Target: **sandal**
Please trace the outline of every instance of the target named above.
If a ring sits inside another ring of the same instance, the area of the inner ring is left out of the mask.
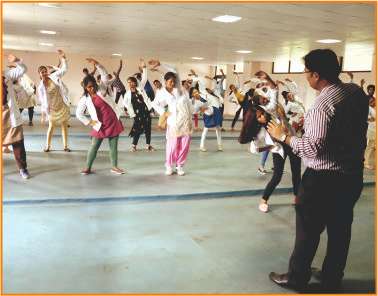
[[[147,151],[150,152],[155,151],[154,147],[150,145],[149,144],[146,148]]]
[[[64,148],[64,151],[66,152],[70,152],[72,151],[68,148]]]
[[[44,148],[43,151],[46,152],[50,152],[51,151],[50,147],[46,147],[48,148]]]
[[[137,151],[136,146],[132,146],[129,151],[132,152],[136,152]]]

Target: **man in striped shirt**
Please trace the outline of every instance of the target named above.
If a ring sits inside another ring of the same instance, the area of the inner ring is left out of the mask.
[[[364,152],[366,145],[366,139],[368,108],[368,98],[360,87],[352,83],[343,83],[339,80],[340,68],[336,54],[328,49],[318,49],[310,52],[304,57],[306,77],[310,86],[320,92],[313,105],[308,111],[305,117],[304,127],[305,133],[301,138],[287,135],[282,127],[273,123],[269,124],[268,131],[275,138],[291,146],[294,153],[301,157],[307,168],[303,175],[299,191],[296,207],[296,235],[295,246],[290,259],[288,272],[284,274],[279,274],[272,272],[268,277],[281,286],[304,289],[311,277],[311,264],[316,252],[320,239],[320,235],[326,227],[328,236],[327,251],[323,264],[321,274],[323,288],[327,291],[339,290],[344,273],[351,235],[351,226],[353,219],[353,208],[361,193],[363,185],[363,170]]]

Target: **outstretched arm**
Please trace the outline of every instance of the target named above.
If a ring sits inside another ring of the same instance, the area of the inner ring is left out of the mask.
[[[123,63],[121,59],[120,62],[119,67],[116,73],[114,74],[118,77],[122,69]]]
[[[13,81],[17,80],[19,78],[26,72],[27,68],[22,62],[21,60],[12,54],[9,54],[8,57],[8,62],[10,63],[14,63],[16,66],[5,71],[4,75],[9,79],[10,79]]]

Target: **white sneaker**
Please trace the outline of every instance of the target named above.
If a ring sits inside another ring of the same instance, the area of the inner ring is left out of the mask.
[[[207,152],[207,149],[203,147],[200,147],[200,151],[205,152]]]
[[[269,211],[269,207],[267,203],[260,203],[258,208],[259,208],[260,211],[266,213]]]
[[[173,171],[172,167],[166,167],[165,175],[166,175],[168,176],[173,175]]]
[[[30,175],[27,169],[21,169],[19,173],[20,173],[20,176],[24,179],[29,179],[30,177]]]
[[[185,175],[185,173],[183,169],[183,168],[178,166],[177,169],[177,173],[180,177],[181,176]]]
[[[218,146],[218,151],[223,151],[223,149],[221,145]]]
[[[111,173],[119,175],[125,174],[125,171],[119,168],[112,168],[110,171]]]
[[[259,174],[262,175],[266,175],[267,171],[264,169],[260,167],[258,169]]]

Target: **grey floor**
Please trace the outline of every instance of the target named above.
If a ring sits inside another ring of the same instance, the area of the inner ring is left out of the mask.
[[[127,152],[131,141],[124,133],[120,140],[119,164],[128,170],[124,176],[110,175],[107,143],[104,143],[95,163],[96,174],[82,177],[78,172],[84,167],[86,151],[89,145],[88,130],[72,119],[70,131],[70,146],[74,151],[68,154],[61,151],[61,140],[58,135],[54,138],[53,149],[59,150],[46,154],[41,151],[44,145],[46,126],[24,127],[29,169],[33,177],[25,181],[18,176],[12,155],[3,155],[3,285],[5,293],[291,293],[272,284],[266,275],[271,271],[286,271],[294,239],[294,210],[292,206],[290,167],[287,167],[278,191],[271,197],[271,211],[264,215],[257,208],[261,191],[272,175],[260,176],[255,172],[260,158],[247,152],[247,146],[237,143],[238,132],[224,134],[224,152],[215,152],[216,142],[213,131],[208,141],[208,152],[204,153],[198,150],[200,131],[194,135],[185,176],[164,176],[164,135],[154,129],[152,143],[158,150],[152,153],[141,151],[134,153]],[[365,171],[366,186],[356,207],[349,261],[345,272],[344,293],[373,293],[375,288],[375,201],[374,172]],[[324,234],[313,266],[320,266],[325,252],[326,234]],[[129,131],[130,120],[125,120],[125,125]]]

